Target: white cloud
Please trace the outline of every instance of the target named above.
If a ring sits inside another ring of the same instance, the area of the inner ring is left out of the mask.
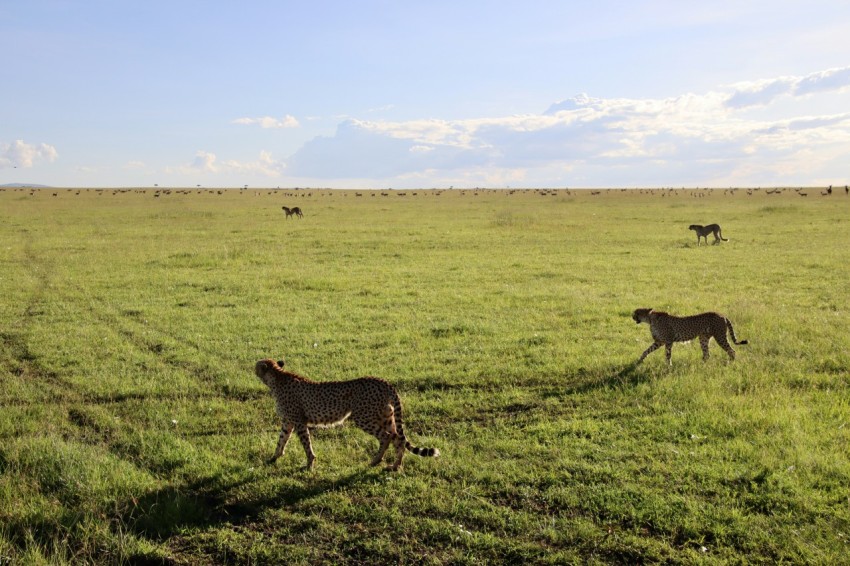
[[[754,105],[767,105],[779,96],[814,97],[825,91],[845,92],[850,84],[850,67],[795,77],[786,77],[727,86],[703,94],[689,93],[662,99],[596,99],[584,94],[553,104],[544,113],[464,120],[369,121],[349,119],[340,124],[333,137],[317,137],[306,143],[288,161],[291,176],[321,179],[369,179],[399,185],[425,179],[456,179],[448,184],[459,185],[465,178],[478,185],[492,179],[515,180],[515,170],[528,182],[541,182],[548,185],[576,185],[697,183],[705,184],[738,176],[738,182],[767,183],[789,164],[812,158],[810,150],[820,156],[815,160],[836,172],[840,156],[850,159],[850,114],[818,115],[816,99],[807,115],[788,115],[789,110],[778,109],[780,119],[754,119],[741,112]],[[757,173],[766,177],[749,177]]]
[[[300,124],[296,118],[290,115],[287,115],[280,119],[267,116],[258,118],[239,118],[232,121],[233,124],[248,125],[258,125],[264,129],[297,128]]]
[[[191,168],[202,172],[215,173],[219,172],[219,167],[216,163],[217,156],[213,153],[202,151],[198,151],[191,165]]]
[[[810,94],[816,92],[835,90],[841,90],[850,86],[850,67],[831,69],[821,72],[809,75],[799,80],[796,86],[795,94],[800,95]]]
[[[36,145],[26,143],[22,140],[17,140],[9,144],[0,144],[0,168],[12,168],[16,167],[27,168],[33,167],[36,163],[44,161],[49,162],[54,162],[59,155],[53,146],[43,143]]]
[[[191,163],[173,167],[166,168],[165,173],[177,173],[185,175],[209,174],[214,175],[225,175],[235,173],[256,173],[271,177],[279,177],[286,168],[286,164],[278,160],[274,160],[270,152],[261,151],[257,161],[242,162],[235,160],[220,161],[215,153],[199,150]]]
[[[776,98],[783,95],[794,96],[802,96],[822,92],[847,89],[850,85],[850,67],[844,67],[825,70],[802,77],[781,77],[773,79],[741,83],[732,86],[736,88],[726,101],[726,105],[732,108],[741,108],[768,104]]]
[[[261,151],[257,161],[247,162],[241,162],[234,160],[229,160],[223,163],[223,168],[229,172],[235,172],[258,173],[270,177],[277,177],[281,175],[286,167],[285,163],[273,159],[271,153],[267,151]]]

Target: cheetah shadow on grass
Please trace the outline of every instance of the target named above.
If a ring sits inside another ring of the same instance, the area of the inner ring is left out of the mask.
[[[602,389],[623,388],[629,388],[634,387],[653,378],[653,372],[641,366],[634,361],[625,365],[612,366],[602,370],[592,370],[581,367],[576,373],[564,375],[564,380],[567,384],[566,388],[561,388],[551,393],[561,396],[567,395],[582,394]]]
[[[248,477],[237,481],[224,482],[221,477],[215,476],[201,479],[178,486],[168,486],[122,503],[118,520],[136,535],[163,542],[187,529],[208,529],[225,523],[236,525],[256,520],[267,508],[290,507],[328,492],[343,490],[355,485],[380,482],[384,476],[379,471],[361,470],[342,477],[331,479],[315,477],[308,472],[298,472],[294,474],[299,481],[277,486],[272,490],[260,489],[263,483],[276,480],[273,476]],[[239,497],[237,501],[232,501],[234,493],[242,492],[247,487],[249,491],[251,484],[256,484],[258,497]]]

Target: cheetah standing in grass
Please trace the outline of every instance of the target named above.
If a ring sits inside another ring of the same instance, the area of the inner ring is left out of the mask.
[[[312,469],[316,458],[311,446],[309,428],[339,425],[350,415],[358,427],[377,438],[380,443],[379,450],[370,463],[373,467],[380,464],[391,442],[395,446],[396,460],[388,469],[395,471],[401,469],[405,448],[418,456],[439,457],[439,449],[415,447],[407,440],[403,431],[401,401],[394,387],[380,378],[366,377],[347,381],[316,383],[296,374],[283,370],[283,362],[266,359],[256,362],[255,373],[270,390],[276,401],[276,408],[283,424],[276,450],[269,463],[273,463],[282,455],[294,428],[307,455],[306,469]]]
[[[675,316],[648,308],[635,309],[632,317],[638,324],[645,322],[649,324],[652,336],[654,340],[653,344],[644,351],[637,363],[641,363],[646,356],[663,345],[665,346],[667,363],[671,366],[671,350],[674,342],[687,342],[699,336],[704,361],[710,357],[708,348],[709,340],[713,337],[717,342],[728,354],[731,359],[735,360],[735,351],[728,342],[726,335],[728,331],[736,345],[748,344],[747,340],[738,341],[735,335],[733,327],[728,318],[715,312],[708,312],[696,315],[681,317]]]
[[[713,234],[715,239],[713,244],[717,244],[721,241],[728,241],[728,239],[722,237],[721,227],[717,224],[712,224],[704,226],[693,224],[689,226],[689,230],[692,230],[696,232],[698,240],[698,245],[699,247],[701,238],[705,238],[706,245],[708,244],[707,237],[709,234]]]
[[[303,218],[303,214],[300,207],[296,207],[290,208],[286,206],[282,206],[281,209],[285,212],[287,220],[291,216],[295,216],[299,218]]]

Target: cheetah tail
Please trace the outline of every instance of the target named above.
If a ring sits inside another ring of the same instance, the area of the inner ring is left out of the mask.
[[[413,446],[409,441],[405,441],[405,446],[407,450],[414,454],[418,456],[425,457],[439,457],[440,453],[439,449],[435,448],[431,448],[417,447]]]
[[[726,319],[726,325],[730,335],[735,345],[744,345],[748,344],[748,340],[744,340],[738,341],[735,335],[734,329],[729,319]]]
[[[426,457],[437,457],[441,454],[437,448],[416,447],[406,439],[403,429],[403,425],[401,401],[397,393],[396,393],[393,400],[393,407],[396,429],[399,436],[404,439],[406,449],[417,456]]]

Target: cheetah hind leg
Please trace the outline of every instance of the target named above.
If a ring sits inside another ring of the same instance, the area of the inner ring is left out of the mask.
[[[405,453],[406,447],[406,440],[403,436],[396,434],[393,439],[393,441],[396,453],[396,459],[393,465],[386,468],[390,471],[400,471],[402,468],[402,460]]]
[[[715,339],[720,346],[726,351],[729,356],[731,361],[735,361],[735,351],[729,343],[725,336],[715,336]]]
[[[399,434],[395,418],[394,410],[392,406],[388,404],[385,414],[385,419],[383,423],[382,431],[384,435],[384,439],[381,444],[384,451],[391,441],[394,446],[396,457],[394,463],[386,467],[387,471],[400,471],[402,468],[402,461],[406,448],[406,438],[401,434]],[[386,442],[386,445],[382,443]]]
[[[385,454],[393,438],[391,434],[385,431],[383,431],[375,436],[380,440],[380,445],[378,451],[370,463],[370,466],[378,466],[383,460]]]
[[[377,452],[371,461],[369,466],[377,466],[382,462],[385,454],[396,433],[392,406],[388,404],[381,415],[381,419],[380,424],[374,423],[369,414],[360,414],[356,413],[352,415],[355,424],[363,430],[371,434],[377,438],[380,444]]]

